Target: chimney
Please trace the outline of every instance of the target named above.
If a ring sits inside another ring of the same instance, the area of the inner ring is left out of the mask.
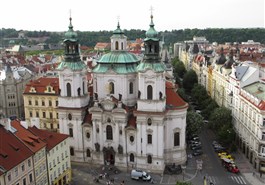
[[[31,118],[30,123],[31,121],[31,125],[32,127],[35,126],[39,129],[40,129],[40,119],[38,118]]]
[[[0,120],[0,124],[2,124],[5,128],[6,130],[11,131],[11,120],[8,118],[3,118],[1,119]]]
[[[20,121],[21,125],[26,129],[28,129],[28,125],[26,121]]]

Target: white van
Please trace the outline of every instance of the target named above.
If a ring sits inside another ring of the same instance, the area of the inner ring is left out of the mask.
[[[146,172],[141,170],[137,170],[133,169],[131,172],[131,178],[137,180],[141,179],[145,181],[147,181],[151,180],[151,176]]]

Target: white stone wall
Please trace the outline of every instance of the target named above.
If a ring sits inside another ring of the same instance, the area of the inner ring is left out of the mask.
[[[118,75],[114,73],[112,74],[94,74],[94,77],[96,80],[94,84],[94,92],[98,93],[98,100],[100,101],[104,99],[110,94],[110,90],[109,83],[112,82],[114,83],[114,94],[111,94],[117,99],[118,99],[120,93],[122,96],[122,100],[125,104],[130,106],[135,104],[138,93],[138,83],[136,74],[130,74]],[[134,86],[133,87],[133,94],[129,94],[129,83],[133,81]]]

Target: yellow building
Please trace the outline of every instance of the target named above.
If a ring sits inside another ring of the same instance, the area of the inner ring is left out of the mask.
[[[59,126],[57,109],[58,105],[59,87],[59,79],[56,77],[42,77],[38,79],[30,81],[26,86],[23,95],[24,100],[25,118],[28,124],[30,125],[33,120],[34,123],[34,120],[39,119],[40,127],[42,129],[46,129],[52,131],[59,132]]]

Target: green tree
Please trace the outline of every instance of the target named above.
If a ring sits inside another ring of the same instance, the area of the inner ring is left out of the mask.
[[[223,144],[227,146],[231,146],[229,145],[234,141],[235,137],[235,135],[236,135],[234,130],[232,124],[226,124],[224,125],[219,129],[217,134],[218,138],[218,140],[222,141]]]
[[[183,78],[184,74],[187,72],[183,63],[184,62],[182,62],[177,58],[179,57],[175,57],[172,61],[172,63],[174,70],[174,75],[177,75],[181,78]]]
[[[231,110],[228,109],[224,107],[220,107],[215,109],[214,110],[211,114],[209,119],[209,123],[214,130],[218,132],[223,126],[223,125],[228,124],[232,124],[232,119]]]
[[[207,93],[207,92],[203,86],[199,84],[195,84],[191,91],[192,98],[196,100],[200,106],[204,100],[205,101],[207,99],[209,99],[209,97]],[[204,109],[201,107],[200,107],[200,108]]]
[[[194,70],[190,70],[186,73],[185,74],[183,78],[183,81],[182,81],[184,89],[187,91],[185,92],[191,92],[191,91],[194,86],[194,85],[198,83],[198,79],[196,74]]]
[[[186,130],[188,135],[196,134],[200,133],[201,129],[203,125],[203,120],[202,116],[198,114],[193,111],[188,111],[187,114],[186,122],[187,124]]]
[[[215,110],[217,107],[218,109],[218,104],[213,100],[209,97],[209,98],[202,102],[201,106],[203,110],[202,111],[202,116],[207,120],[208,120],[210,116],[214,109]]]
[[[184,101],[188,102],[189,101],[188,96],[185,92],[185,89],[181,88],[180,87],[177,91],[177,92]]]

